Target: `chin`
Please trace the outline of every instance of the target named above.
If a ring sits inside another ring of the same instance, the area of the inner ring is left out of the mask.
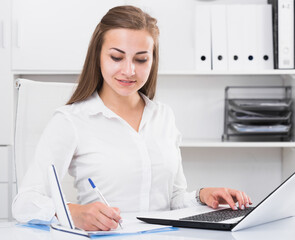
[[[138,91],[118,91],[117,94],[123,97],[128,97],[138,93]]]

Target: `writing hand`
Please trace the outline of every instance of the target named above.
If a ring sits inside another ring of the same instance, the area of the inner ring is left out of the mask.
[[[119,208],[109,207],[103,203],[99,202],[95,202],[88,204],[84,205],[76,204],[68,204],[69,209],[71,213],[72,218],[76,227],[89,231],[108,231],[112,229],[116,229],[121,218]]]

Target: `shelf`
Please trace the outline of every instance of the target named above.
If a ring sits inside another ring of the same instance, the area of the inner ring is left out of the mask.
[[[295,69],[289,70],[280,70],[276,69],[274,70],[263,70],[257,71],[259,70],[243,71],[230,71],[232,72],[226,71],[205,71],[203,72],[191,70],[183,71],[159,71],[159,75],[165,76],[174,75],[188,75],[186,76],[195,75],[201,75],[199,76],[206,75],[212,76],[225,75],[278,75],[295,75]],[[15,70],[11,72],[15,75],[60,75],[58,74],[65,75],[78,75],[82,72],[79,70]]]
[[[261,70],[241,71],[206,71],[202,72],[198,71],[159,71],[159,75],[209,75],[213,76],[224,75],[295,75],[295,69],[289,70],[280,70],[276,69],[274,70]]]
[[[180,145],[180,147],[184,148],[189,147],[200,147],[198,148],[205,147],[203,148],[212,147],[225,147],[223,148],[232,147],[244,147],[257,148],[255,147],[262,148],[286,148],[291,147],[289,148],[295,147],[295,142],[223,142],[219,139],[183,139],[183,140]]]
[[[16,75],[78,75],[82,72],[81,71],[75,70],[15,70],[11,72],[13,73],[11,74]]]

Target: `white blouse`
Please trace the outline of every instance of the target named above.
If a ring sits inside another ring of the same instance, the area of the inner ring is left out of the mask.
[[[43,133],[36,150],[34,162],[27,172],[12,206],[13,215],[19,222],[25,222],[35,219],[49,221],[55,214],[54,206],[50,196],[47,177],[48,166],[54,163],[62,180],[68,170],[75,180],[74,184],[78,192],[78,204],[85,204],[99,200],[89,183],[87,178],[91,178],[107,200],[111,206],[120,208],[121,212],[142,212],[175,209],[196,205],[195,192],[186,192],[187,183],[183,171],[179,146],[181,138],[179,132],[176,127],[173,112],[168,106],[151,100],[144,96],[145,106],[138,133],[128,123],[105,106],[96,91],[87,100],[58,108]]]

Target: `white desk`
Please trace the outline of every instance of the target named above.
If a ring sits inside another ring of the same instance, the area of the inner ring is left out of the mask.
[[[104,239],[115,240],[122,239],[131,240],[135,239],[140,240],[189,240],[193,239],[206,240],[243,240],[275,240],[279,239],[288,240],[294,240],[295,236],[295,217],[286,219],[243,230],[235,233],[222,231],[191,229],[182,228],[178,231],[158,233],[138,235],[133,236],[113,237],[101,238]],[[49,232],[40,230],[15,226],[15,223],[9,222],[0,222],[0,240],[54,240]],[[83,237],[84,240],[88,239]]]

